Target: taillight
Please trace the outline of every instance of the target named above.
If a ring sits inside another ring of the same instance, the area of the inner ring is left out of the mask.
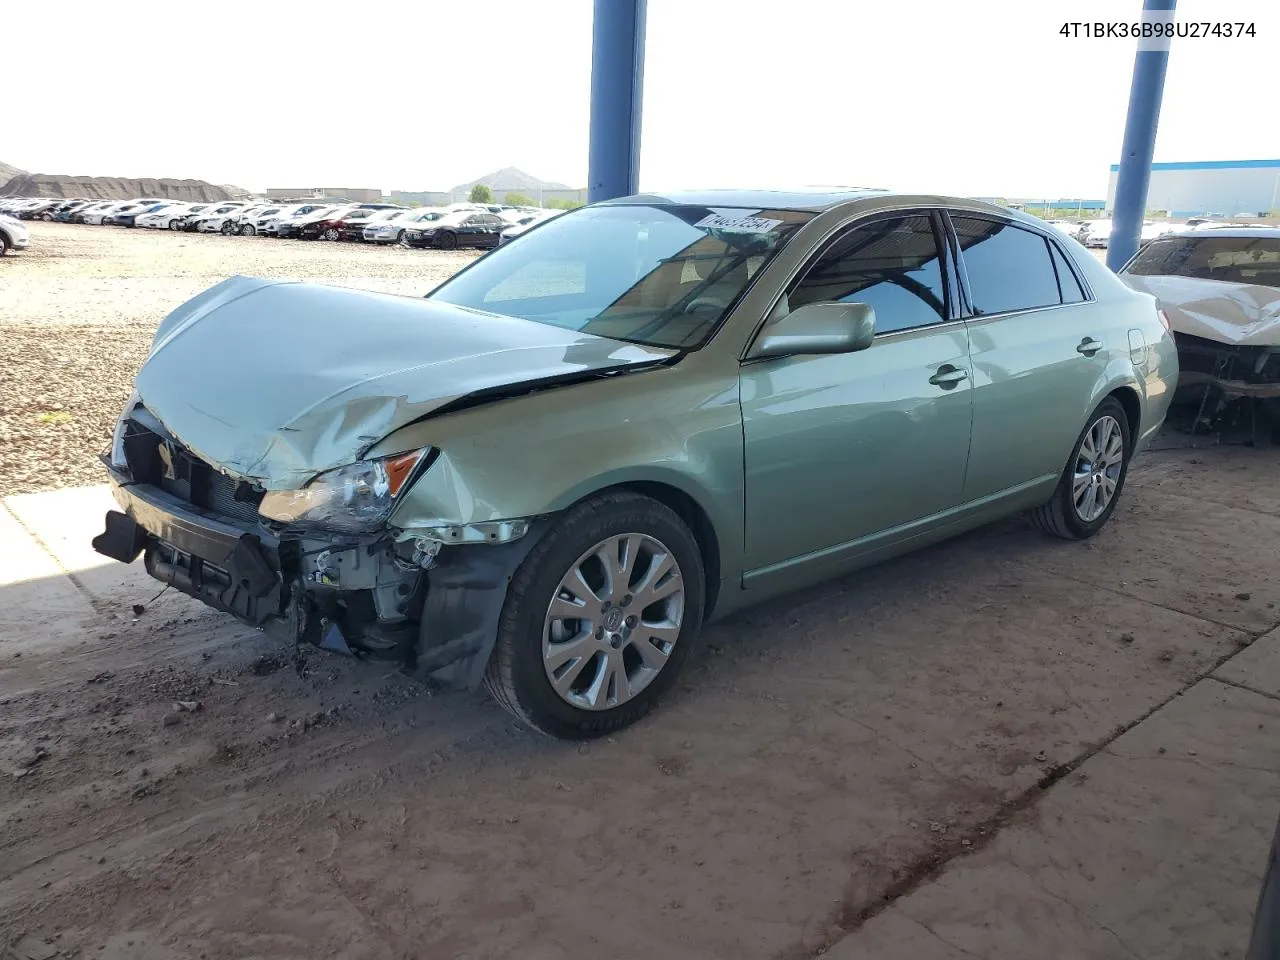
[[[1167,315],[1164,310],[1158,308],[1157,313],[1161,323],[1167,332],[1172,332],[1171,323]]]

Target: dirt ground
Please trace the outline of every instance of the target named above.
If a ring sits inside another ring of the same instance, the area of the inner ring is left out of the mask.
[[[414,251],[360,244],[292,241],[32,222],[30,250],[0,260],[0,495],[103,481],[96,458],[109,442],[111,430],[127,398],[134,373],[146,355],[155,328],[169,311],[213,284],[236,274],[285,279],[311,280],[404,295],[422,295],[477,255],[473,252]]]
[[[300,656],[171,592],[153,600],[155,584],[121,566],[0,588],[0,950],[24,937],[53,954],[121,960],[373,960],[584,957],[795,960],[821,955],[949,865],[979,853],[1010,829],[1036,825],[1042,798],[1084,779],[1078,768],[1280,624],[1280,468],[1270,452],[1224,447],[1157,451],[1136,464],[1114,520],[1096,540],[1074,545],[1045,539],[1019,519],[743,614],[711,629],[659,712],[635,728],[586,746],[532,737],[482,696],[430,691],[383,669],[318,653]],[[322,277],[387,290],[417,293],[457,262],[440,255],[36,225],[34,254],[0,265],[1,342],[37,357],[46,336],[101,387],[99,425],[108,423],[151,325],[173,304],[230,272]],[[1143,862],[1141,896],[1178,945],[1160,953],[1102,952],[1096,956],[1238,956],[1250,919],[1266,843],[1259,842],[1257,865],[1240,856],[1205,896],[1213,915],[1182,936],[1194,908],[1161,915],[1188,877],[1180,864]],[[1276,814],[1265,795],[1237,790],[1255,821],[1219,823],[1209,808],[1197,825],[1210,836],[1253,835]],[[93,477],[71,463],[93,443],[59,445],[54,463],[68,478]],[[8,436],[2,459],[44,446],[26,411],[25,439]],[[70,598],[56,617],[25,617],[29,611],[64,587]],[[1161,826],[1170,852],[1184,847],[1185,826]],[[7,492],[38,486],[38,478],[6,473]],[[1128,815],[1113,805],[1104,814],[1122,832]],[[29,387],[49,368],[27,360]],[[161,265],[181,243],[180,271]],[[20,519],[23,498],[11,497],[6,509]]]

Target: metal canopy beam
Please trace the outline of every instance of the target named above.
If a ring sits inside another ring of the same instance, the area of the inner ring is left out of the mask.
[[[636,193],[638,186],[646,13],[647,0],[594,0],[589,158],[588,202],[595,202]]]
[[[1169,54],[1170,41],[1166,36],[1139,40],[1134,66],[1113,211],[1112,229],[1108,247],[1107,266],[1116,272],[1137,252],[1146,206],[1158,121]],[[1144,23],[1172,23],[1176,0],[1144,0],[1142,18]]]

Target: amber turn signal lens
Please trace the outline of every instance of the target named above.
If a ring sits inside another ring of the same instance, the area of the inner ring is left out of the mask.
[[[425,451],[413,451],[403,454],[387,458],[382,461],[388,477],[389,492],[393,498],[398,494],[423,456]]]

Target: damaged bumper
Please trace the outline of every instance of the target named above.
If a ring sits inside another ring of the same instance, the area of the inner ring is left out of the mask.
[[[215,513],[152,484],[137,481],[112,468],[113,494],[121,510],[107,513],[104,532],[92,541],[96,551],[127,564],[142,556],[148,573],[160,581],[246,623],[289,640],[363,658],[395,661],[417,677],[467,689],[478,686],[496,639],[498,623],[511,576],[537,540],[542,527],[534,522],[525,536],[510,543],[439,546],[425,550],[423,541],[395,542],[389,533],[361,537],[304,535],[271,530],[269,525]]]

